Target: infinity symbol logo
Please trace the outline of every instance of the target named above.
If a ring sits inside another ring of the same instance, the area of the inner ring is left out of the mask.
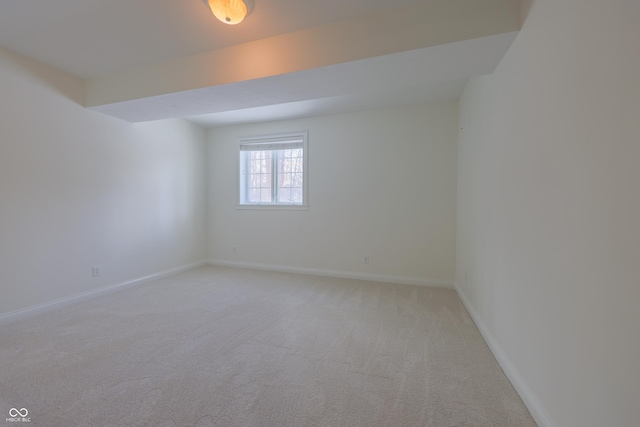
[[[10,417],[16,417],[20,416],[21,417],[25,417],[28,415],[28,411],[26,408],[22,408],[19,410],[15,408],[11,408],[9,412]]]

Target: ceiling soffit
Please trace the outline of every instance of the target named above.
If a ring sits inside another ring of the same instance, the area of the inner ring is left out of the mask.
[[[85,80],[85,104],[99,111],[138,111],[137,103],[144,100],[151,101],[162,96],[173,96],[182,103],[189,103],[189,97],[212,96],[211,88],[221,87],[250,88],[262,79],[266,82],[279,76],[292,76],[318,69],[324,69],[378,57],[389,57],[400,52],[415,52],[419,55],[426,48],[444,45],[454,46],[458,42],[518,31],[520,26],[520,2],[511,0],[434,0],[412,4],[334,24],[317,27],[146,66]],[[236,109],[233,105],[217,107],[216,112]],[[263,105],[276,104],[274,98],[265,97]],[[280,83],[286,94],[289,79]],[[163,102],[169,106],[173,100],[166,98]],[[144,120],[153,120],[155,115],[151,114]],[[347,65],[343,72],[354,71]],[[199,110],[193,114],[202,114],[208,112]],[[422,64],[428,71],[429,65]]]

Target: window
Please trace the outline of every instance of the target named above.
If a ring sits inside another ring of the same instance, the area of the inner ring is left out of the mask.
[[[241,207],[307,207],[307,132],[296,133],[247,138],[242,138],[239,143],[239,203]]]

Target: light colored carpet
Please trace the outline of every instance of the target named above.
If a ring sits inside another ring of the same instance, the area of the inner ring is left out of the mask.
[[[101,296],[60,310],[0,324],[0,423],[12,408],[27,408],[33,426],[199,426],[437,426],[536,426],[532,418],[506,378],[453,290],[213,267],[208,267]]]

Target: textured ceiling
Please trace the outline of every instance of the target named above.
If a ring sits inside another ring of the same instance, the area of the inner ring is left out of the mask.
[[[256,0],[253,13],[240,25],[228,26],[216,20],[203,0],[7,0],[0,2],[0,46],[83,79],[88,107],[132,122],[180,117],[207,126],[281,119],[454,99],[459,97],[467,78],[492,72],[514,39],[519,26],[520,0]]]

